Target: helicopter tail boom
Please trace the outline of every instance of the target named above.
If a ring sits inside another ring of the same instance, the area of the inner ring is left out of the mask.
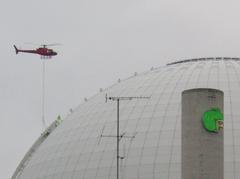
[[[14,46],[16,54],[18,54],[19,51],[15,45]]]

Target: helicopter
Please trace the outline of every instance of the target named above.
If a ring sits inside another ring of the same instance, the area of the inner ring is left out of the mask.
[[[40,45],[40,47],[34,50],[22,50],[17,48],[16,45],[13,45],[15,49],[16,54],[20,53],[18,52],[26,53],[30,53],[37,54],[41,56],[41,58],[51,58],[52,56],[56,56],[57,54],[58,53],[53,50],[46,47],[51,46],[60,45],[58,44],[42,44],[44,45]]]

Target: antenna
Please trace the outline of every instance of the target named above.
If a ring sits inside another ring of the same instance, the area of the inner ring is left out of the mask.
[[[137,133],[131,136],[125,135],[127,133],[125,132],[120,135],[119,128],[119,105],[120,101],[125,100],[142,99],[150,99],[150,97],[138,96],[130,96],[126,97],[122,96],[123,97],[118,97],[114,96],[108,97],[107,93],[105,96],[105,102],[107,103],[108,100],[117,101],[117,135],[103,135],[104,127],[102,130],[102,134],[101,132],[100,138],[101,140],[101,137],[110,137],[117,138],[117,157],[116,155],[117,161],[117,179],[119,179],[119,159],[124,159],[125,156],[121,157],[119,154],[119,144],[121,139],[124,138],[130,138],[132,141],[135,137]],[[100,139],[99,141],[100,144]]]

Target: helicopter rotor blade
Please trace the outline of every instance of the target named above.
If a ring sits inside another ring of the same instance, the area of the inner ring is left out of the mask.
[[[24,44],[31,45],[39,46],[41,44],[38,44],[30,42],[24,42]]]
[[[41,46],[46,46],[44,47],[50,46],[54,46],[63,45],[59,43],[55,43],[53,44],[41,44]]]
[[[40,44],[29,42],[25,42],[24,44],[32,45],[46,47],[50,46],[54,46],[63,45],[59,43],[45,44]]]

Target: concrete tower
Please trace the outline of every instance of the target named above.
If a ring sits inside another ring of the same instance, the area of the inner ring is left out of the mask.
[[[223,131],[223,92],[218,90],[212,89],[199,89],[195,89],[187,90],[182,93],[182,179],[224,179],[224,154]]]

